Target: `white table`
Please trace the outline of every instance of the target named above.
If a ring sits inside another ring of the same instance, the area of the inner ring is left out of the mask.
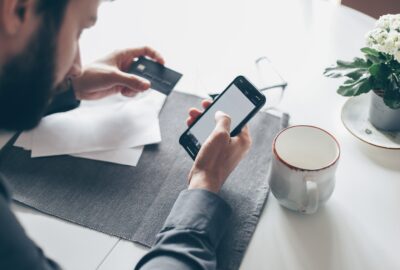
[[[290,84],[280,109],[291,113],[291,124],[308,124],[317,125],[335,134],[342,146],[342,156],[337,174],[337,184],[333,196],[317,214],[310,216],[297,214],[280,207],[276,199],[270,196],[240,269],[363,269],[400,269],[400,209],[400,152],[380,149],[362,143],[347,132],[340,121],[340,111],[345,99],[334,93],[340,81],[324,78],[321,72],[338,58],[348,59],[360,54],[359,50],[364,44],[364,34],[373,27],[374,20],[356,11],[320,0],[205,0],[201,1],[175,0],[149,0],[143,1],[120,0],[100,6],[98,25],[85,33],[82,39],[83,62],[88,62],[117,48],[145,45],[150,45],[161,51],[167,60],[168,65],[184,73],[184,78],[177,88],[199,94],[222,90],[239,72],[253,79],[253,62],[258,56],[267,55]],[[67,269],[131,269],[146,250],[138,245],[66,222],[16,205],[14,210],[29,234],[52,257]],[[2,140],[7,140],[3,133]]]

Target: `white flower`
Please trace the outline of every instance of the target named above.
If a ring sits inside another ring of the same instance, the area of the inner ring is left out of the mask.
[[[400,19],[398,20],[394,20],[391,26],[391,30],[393,30],[399,32],[400,32]]]
[[[399,62],[400,62],[400,50],[399,50],[394,54],[394,58]]]
[[[380,17],[376,24],[374,29],[367,34],[366,39],[367,46],[376,50],[380,52],[388,54],[393,56],[396,60],[400,62],[400,14],[393,15],[389,14]]]
[[[393,15],[388,14],[390,15],[385,15],[380,17],[378,21],[377,21],[375,26],[376,28],[385,29],[390,29],[391,21],[391,16]]]
[[[386,30],[378,29],[374,29],[367,34],[367,45],[372,48],[379,50],[385,45],[385,41],[387,40],[388,36],[388,32],[384,31]]]
[[[387,38],[382,45],[383,51],[387,53],[387,54],[394,55],[400,48],[395,45],[397,45],[400,38],[400,36],[398,32],[394,31],[390,31],[387,37]]]

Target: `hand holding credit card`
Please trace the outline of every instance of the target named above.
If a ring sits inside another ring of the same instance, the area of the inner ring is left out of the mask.
[[[131,66],[128,72],[135,75],[145,78],[151,82],[151,88],[160,92],[168,96],[182,77],[182,74],[181,74],[162,65],[147,58],[143,57],[139,57]]]

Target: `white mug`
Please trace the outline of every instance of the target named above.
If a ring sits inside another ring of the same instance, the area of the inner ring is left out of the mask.
[[[337,168],[340,155],[340,147],[338,142],[331,134],[324,130],[317,127],[301,125],[303,126],[293,126],[283,130],[275,138],[273,144],[273,160],[272,158],[269,178],[269,182],[271,190],[274,195],[282,205],[292,210],[304,213],[311,214],[316,212],[320,204],[328,200],[334,190],[335,182],[335,173]]]

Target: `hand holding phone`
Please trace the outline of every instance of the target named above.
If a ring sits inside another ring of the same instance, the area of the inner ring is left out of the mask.
[[[259,111],[266,101],[265,96],[258,91],[247,79],[242,76],[238,76],[214,101],[189,127],[181,136],[179,142],[193,159],[195,159],[200,149],[214,129],[215,123],[214,119],[216,111],[222,111],[231,117],[231,128],[229,131],[231,137],[238,135],[247,122]]]
[[[189,127],[180,138],[180,142],[182,145],[195,161],[189,175],[189,189],[193,189],[197,188],[204,189],[217,193],[231,173],[249,150],[251,143],[251,139],[248,128],[246,124],[265,103],[265,98],[243,77],[238,77],[228,87],[214,102],[208,101],[203,101],[202,105],[206,112],[202,112],[196,109],[190,109],[187,123]],[[199,138],[206,133],[206,138],[199,143]],[[197,131],[190,131],[196,124],[198,128]],[[231,115],[226,114],[226,111],[230,111]],[[206,114],[207,117],[201,120]]]
[[[251,143],[251,139],[248,127],[244,127],[239,135],[233,138],[230,137],[231,119],[229,116],[222,112],[218,111],[215,115],[215,127],[201,148],[197,156],[193,166],[189,174],[189,189],[204,189],[216,193],[218,193],[231,172],[233,171],[249,150]],[[191,117],[188,120],[189,123],[194,121],[202,112],[192,108],[189,113]],[[209,101],[203,101],[202,105],[205,108],[209,107],[210,103]]]

